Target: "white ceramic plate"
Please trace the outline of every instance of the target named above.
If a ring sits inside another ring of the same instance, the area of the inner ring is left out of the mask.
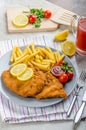
[[[13,103],[13,100],[16,104],[32,107],[42,107],[52,105],[60,102],[65,99],[62,98],[56,98],[44,99],[38,100],[34,98],[25,98],[18,95],[8,89],[3,83],[1,79],[1,75],[3,71],[9,69],[10,67],[9,61],[11,53],[11,52],[12,51],[8,52],[0,59],[0,91],[1,91],[3,95],[5,95],[7,99],[11,100]],[[76,84],[77,79],[76,72],[74,68],[74,76],[73,80],[72,80],[65,84],[64,88],[67,93],[68,97],[70,95],[72,91],[76,86],[77,82]],[[73,65],[68,57],[66,56],[64,60],[68,62],[69,64],[73,66]],[[53,51],[55,51],[54,48]]]

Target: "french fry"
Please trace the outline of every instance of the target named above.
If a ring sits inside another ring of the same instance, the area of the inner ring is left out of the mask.
[[[33,64],[32,63],[28,61],[27,64],[31,67],[33,67]]]
[[[34,46],[34,42],[32,42],[31,46],[32,48],[32,52],[35,53],[36,51]]]
[[[47,65],[51,66],[51,63],[46,61],[42,61],[41,64],[43,65]]]
[[[44,58],[45,58],[45,54],[42,52],[41,47],[36,47],[36,51],[39,51],[39,54]]]
[[[39,54],[39,59],[42,60],[43,60],[43,57],[40,55]]]
[[[13,55],[13,61],[15,62],[17,58],[17,56],[15,52]]]
[[[28,44],[24,50],[23,53],[32,54],[32,50],[30,48],[31,44]]]
[[[59,62],[59,58],[56,51],[55,53],[54,51],[54,54],[56,62],[57,64]]]
[[[15,54],[16,52],[16,57],[18,57],[22,55],[22,52],[21,52],[19,47],[16,47],[16,51]]]
[[[56,60],[57,63],[62,60],[65,56],[63,53],[61,56],[60,52],[54,52],[54,53]]]
[[[41,63],[41,62],[43,59],[43,57],[38,53],[35,57],[35,61],[39,63]]]
[[[35,59],[34,61],[38,63],[41,63],[40,59]]]
[[[32,54],[32,51],[29,46],[31,45],[27,45],[27,49],[29,54]]]
[[[18,46],[16,49],[16,53],[18,50],[19,55],[21,56],[22,55],[22,51]]]
[[[56,54],[58,58],[58,63],[60,60],[60,52],[58,51],[57,50]]]
[[[24,53],[28,54],[28,50],[27,47],[23,50],[23,54]]]
[[[62,54],[59,59],[59,61],[63,60],[65,56],[66,55]]]
[[[49,52],[44,48],[40,48],[46,56],[48,58],[54,61],[55,63],[55,60],[52,54]]]
[[[29,54],[29,59],[33,57],[40,52],[38,51],[35,52],[30,55]]]
[[[65,55],[64,54],[60,54],[60,53],[59,51],[55,52],[54,52],[48,47],[44,48],[40,47],[36,47],[34,46],[34,42],[31,42],[33,43],[27,45],[23,51],[17,46],[14,46],[11,56],[10,61],[13,62],[12,66],[14,66],[19,63],[27,63],[29,65],[34,65],[38,67],[40,69],[44,71],[49,71],[51,66],[63,59]]]
[[[15,61],[16,53],[15,55],[16,50],[16,46],[14,46],[12,52],[10,60],[10,62],[14,62]]]
[[[12,66],[16,66],[14,65],[21,63],[27,63],[25,62],[29,60],[29,55],[25,55],[25,56],[18,60],[13,63]]]
[[[34,57],[37,59],[39,59],[39,55],[38,54]]]
[[[10,62],[13,62],[13,55],[12,53],[10,60]]]
[[[48,47],[46,47],[47,52],[48,51],[53,55],[54,55],[53,51]]]
[[[20,55],[19,51],[16,51],[16,57],[19,57]]]
[[[44,65],[40,63],[34,62],[36,61],[31,61],[31,63],[40,69],[44,71],[49,71],[50,70],[50,66],[48,65]]]
[[[16,61],[18,61],[27,55],[27,52],[24,52],[22,55],[16,58]]]
[[[42,61],[46,62],[47,63],[54,63],[54,61],[50,59],[43,59]]]

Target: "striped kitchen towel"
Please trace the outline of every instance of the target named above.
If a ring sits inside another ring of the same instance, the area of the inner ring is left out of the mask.
[[[43,107],[30,107],[16,104],[16,103],[10,100],[8,100],[0,91],[0,112],[2,120],[3,121],[7,123],[22,123],[34,121],[45,121],[62,120],[70,120],[74,119],[75,113],[76,113],[78,109],[80,104],[81,104],[81,98],[83,91],[80,92],[79,97],[76,102],[73,108],[73,110],[70,117],[67,117],[66,113],[67,113],[69,107],[75,93],[75,90],[73,90],[73,91],[68,98],[68,99],[61,102],[60,103],[49,106]],[[53,43],[52,39],[45,35],[45,36],[30,37],[25,39],[21,39],[11,40],[1,41],[0,44],[0,57],[1,57],[7,52],[12,49],[13,45],[24,46],[34,41],[35,44],[38,45],[42,45],[47,46],[60,50],[60,47],[55,43]],[[75,57],[74,57],[71,59],[77,70],[76,62],[75,61]],[[85,114],[86,110],[83,115],[83,117],[86,116]]]

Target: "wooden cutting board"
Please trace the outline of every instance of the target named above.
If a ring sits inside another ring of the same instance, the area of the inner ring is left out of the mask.
[[[6,13],[7,17],[7,29],[9,33],[17,33],[21,32],[19,33],[30,32],[34,32],[49,31],[53,31],[57,29],[59,25],[58,24],[54,22],[49,19],[43,19],[42,23],[41,24],[40,28],[34,28],[33,25],[29,24],[25,27],[21,28],[15,27],[12,23],[13,18],[19,14],[23,12],[21,11],[28,10],[24,8],[25,9],[21,8],[8,8]]]

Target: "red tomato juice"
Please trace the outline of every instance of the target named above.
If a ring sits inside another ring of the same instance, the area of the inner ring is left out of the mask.
[[[82,19],[80,19],[78,25],[77,31],[76,44],[77,49],[80,49],[80,51],[84,51],[86,54],[86,18]]]

